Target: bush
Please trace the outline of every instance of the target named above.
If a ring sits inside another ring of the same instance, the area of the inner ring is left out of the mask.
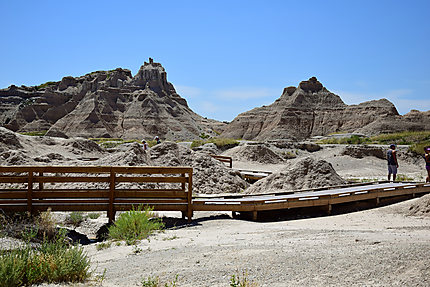
[[[81,247],[75,246],[69,247],[66,242],[65,233],[59,233],[53,241],[45,241],[36,248],[32,247],[29,240],[24,246],[17,249],[9,250],[0,250],[0,279],[0,287],[25,286],[47,282],[48,283],[71,282],[83,282],[91,276],[90,267],[90,260]]]
[[[82,212],[71,212],[67,218],[66,219],[66,223],[71,224],[76,227],[80,225],[85,219],[85,218]]]
[[[243,271],[241,277],[238,273],[237,275],[232,275],[230,278],[230,286],[233,287],[254,287],[258,286],[258,284],[249,280],[248,277],[248,273],[247,271]]]
[[[109,237],[114,240],[125,240],[128,245],[134,244],[136,241],[144,239],[148,237],[155,231],[163,228],[164,226],[160,218],[153,218],[152,208],[148,206],[142,210],[142,205],[139,205],[136,210],[133,206],[132,210],[120,214],[120,215],[113,225],[109,229]]]
[[[178,274],[177,274],[174,279],[170,282],[163,285],[161,285],[160,279],[158,276],[154,277],[150,276],[146,279],[142,279],[141,284],[142,282],[142,287],[162,287],[160,286],[169,287],[175,287],[177,286]]]
[[[100,217],[100,213],[98,213],[92,212],[94,213],[90,213],[86,216],[88,216],[88,218],[92,219],[96,219]]]

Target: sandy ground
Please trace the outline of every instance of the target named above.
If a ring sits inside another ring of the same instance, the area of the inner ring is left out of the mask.
[[[85,246],[95,269],[94,276],[101,275],[105,270],[105,279],[101,282],[92,282],[75,286],[141,286],[141,280],[150,276],[159,276],[162,282],[170,282],[178,275],[177,286],[229,286],[229,280],[233,274],[248,273],[247,278],[259,286],[430,286],[430,216],[425,218],[405,216],[410,205],[420,199],[411,200],[380,208],[334,216],[274,222],[255,222],[232,219],[227,213],[221,214],[198,212],[192,225],[175,229],[170,229],[154,235],[134,246],[112,244],[110,248],[97,251],[96,244]]]

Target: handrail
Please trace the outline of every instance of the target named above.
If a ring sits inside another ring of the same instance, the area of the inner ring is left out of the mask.
[[[110,222],[114,220],[116,211],[130,210],[134,205],[145,204],[153,206],[155,210],[173,210],[180,211],[191,221],[193,212],[192,205],[192,179],[193,167],[139,167],[117,166],[0,166],[0,209],[7,211],[26,211],[33,213],[50,209],[54,211],[106,211]]]
[[[220,162],[225,162],[229,163],[229,167],[232,168],[232,161],[233,163],[232,157],[216,155],[214,154],[210,154],[210,156],[217,160],[222,161]]]

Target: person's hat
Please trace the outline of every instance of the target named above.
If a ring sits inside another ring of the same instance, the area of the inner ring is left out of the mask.
[[[390,147],[391,148],[395,148],[397,146],[395,144],[391,144]]]
[[[426,151],[430,151],[430,146],[429,146],[425,148]]]

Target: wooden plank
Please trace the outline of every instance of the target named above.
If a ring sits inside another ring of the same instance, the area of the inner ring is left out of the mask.
[[[187,181],[187,178],[179,177],[130,177],[120,176],[116,178],[116,182],[133,182],[152,183],[182,183]]]
[[[0,183],[27,183],[28,181],[28,177],[26,176],[1,176],[0,179]]]
[[[126,203],[131,204],[143,204],[150,205],[156,203],[166,204],[173,203],[187,203],[187,200],[185,199],[145,199],[147,198],[136,199],[116,198],[115,200],[115,204],[122,204]]]
[[[25,198],[21,198],[23,199],[0,199],[0,203],[1,205],[8,204],[25,204],[27,207],[27,199]]]
[[[34,191],[33,193],[33,197],[35,198],[42,199],[63,198],[108,198],[109,196],[109,191],[105,190],[88,190],[76,191],[78,190],[63,192],[65,191],[56,191],[58,190],[50,191],[45,190],[43,191]],[[1,195],[0,193],[0,197],[1,199]]]
[[[0,166],[0,173],[9,172],[22,173],[32,171],[32,172],[53,173],[109,173],[111,167],[105,166]]]
[[[26,199],[27,197],[27,191],[13,191],[7,192],[1,191],[0,194],[0,199]]]
[[[104,203],[102,204],[106,204],[110,203],[108,198],[104,199],[95,198],[91,199],[76,199],[67,198],[63,199],[53,199],[33,200],[32,205],[37,205],[38,203],[43,204],[53,204],[51,205],[59,204],[63,204],[61,205],[68,204],[68,205],[73,204],[77,205],[80,204],[99,204]]]
[[[118,167],[114,166],[116,167],[112,167],[112,171],[118,174],[146,174],[144,173],[153,174],[173,174],[192,173],[192,168],[190,167]]]
[[[186,198],[188,197],[188,193],[183,191],[158,191],[156,190],[152,192],[142,191],[130,191],[132,190],[124,191],[116,189],[116,198],[125,197],[131,197],[136,198],[141,197],[145,197],[149,198],[150,197],[157,197],[178,198]]]
[[[109,182],[109,177],[98,177],[78,176],[74,176],[70,177],[66,176],[46,176],[44,177],[36,177],[34,178],[34,182],[39,183],[63,183],[84,182],[99,182],[97,183],[105,182]]]

